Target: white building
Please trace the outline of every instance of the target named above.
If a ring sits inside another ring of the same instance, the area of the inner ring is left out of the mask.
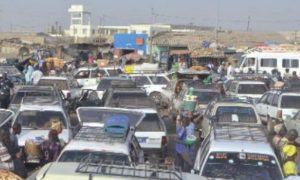
[[[155,35],[160,32],[166,32],[171,31],[171,25],[159,24],[134,24],[129,26],[129,33],[138,34],[147,34],[149,38]]]
[[[71,6],[68,10],[68,11],[70,14],[70,27],[68,31],[66,31],[66,34],[70,35],[69,36],[82,38],[91,37],[92,33],[91,20],[91,13],[85,10],[83,6],[84,5],[71,5]]]
[[[97,29],[96,33],[99,35],[112,36],[116,33],[129,33],[130,29],[129,31],[129,26],[98,26]]]

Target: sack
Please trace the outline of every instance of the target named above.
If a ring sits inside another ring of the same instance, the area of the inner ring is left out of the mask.
[[[22,180],[22,178],[7,170],[4,170],[0,169],[0,180]]]
[[[25,153],[26,153],[28,157],[40,157],[41,153],[39,147],[39,145],[37,143],[30,139],[31,140],[26,140],[25,145]]]

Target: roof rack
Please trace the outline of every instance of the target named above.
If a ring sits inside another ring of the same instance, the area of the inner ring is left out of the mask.
[[[128,132],[123,136],[125,137],[114,137],[110,136],[104,131],[104,127],[91,127],[83,126],[79,131],[74,138],[74,140],[90,141],[97,142],[101,142],[114,143],[118,142],[119,143],[125,142],[126,138],[127,138]]]
[[[234,78],[240,80],[238,79],[245,80],[261,80],[268,79],[271,77],[267,74],[261,74],[257,73],[253,74],[247,73],[242,73],[244,74],[239,74],[233,75]]]
[[[214,123],[213,126],[213,130],[214,136],[216,140],[236,140],[247,141],[251,141],[268,142],[267,135],[266,135],[264,127],[260,125],[252,124],[254,125],[246,124],[248,125],[242,124],[235,124],[231,122],[229,123]]]
[[[136,166],[129,166],[124,164],[124,163],[120,165],[120,162],[117,162],[117,163],[112,160],[111,162],[107,162],[106,160],[101,160],[97,162],[92,158],[91,154],[90,154],[80,162],[76,170],[77,173],[86,173],[96,175],[94,174],[109,176],[118,176],[135,178],[144,179],[149,179],[172,180],[181,180],[183,179],[181,170],[178,168],[170,168],[172,167],[166,165],[150,164],[140,164]]]

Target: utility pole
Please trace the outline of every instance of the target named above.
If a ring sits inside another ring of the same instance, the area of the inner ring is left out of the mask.
[[[218,49],[219,39],[218,40],[219,36],[218,38],[219,28],[219,18],[220,4],[220,0],[217,0],[217,18],[215,32],[216,30],[215,34],[216,32],[215,37],[216,35],[215,39],[216,37],[216,49]]]
[[[246,31],[249,32],[250,28],[250,18],[252,17],[248,16],[247,27]]]
[[[295,30],[294,39],[294,43],[296,46],[297,42],[297,30]]]

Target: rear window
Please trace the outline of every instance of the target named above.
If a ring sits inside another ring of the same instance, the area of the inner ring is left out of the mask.
[[[11,102],[11,104],[20,104],[23,98],[23,97],[28,96],[38,96],[47,97],[51,97],[54,95],[50,92],[43,91],[45,92],[18,92],[14,97]]]
[[[238,88],[238,93],[241,94],[264,94],[267,90],[266,86],[263,84],[240,84]]]
[[[163,127],[162,129],[161,123],[157,114],[155,113],[151,114],[146,114],[143,120],[142,121],[137,127],[136,131],[163,131]]]
[[[282,96],[281,103],[281,108],[286,108],[299,109],[300,107],[300,96]]]
[[[65,90],[69,90],[68,83],[66,80],[62,80],[50,79],[41,79],[38,83],[38,85],[44,85],[51,86],[55,85],[58,89]]]
[[[207,104],[213,100],[214,100],[220,97],[220,93],[216,92],[212,92],[198,91],[194,91],[193,93],[196,97],[197,95],[197,101],[201,104]]]
[[[62,123],[63,127],[66,127],[66,120],[62,112],[56,111],[33,111],[27,110],[29,111],[25,111],[21,112],[18,114],[16,122],[20,123],[22,127],[22,128],[37,129],[43,130],[47,130],[51,128],[52,121],[59,121]]]
[[[105,163],[109,164],[113,163],[117,165],[129,165],[129,163],[128,156],[127,156],[124,154],[113,153],[105,152],[100,152],[82,151],[65,151],[62,155],[58,161],[61,162],[78,162],[82,161],[87,158],[89,158],[89,161],[93,163]]]
[[[257,120],[256,115],[253,109],[254,108],[246,107],[228,106],[223,106],[225,107],[220,107],[218,108],[216,114],[218,123],[219,122],[234,122],[251,123],[257,123]]]

